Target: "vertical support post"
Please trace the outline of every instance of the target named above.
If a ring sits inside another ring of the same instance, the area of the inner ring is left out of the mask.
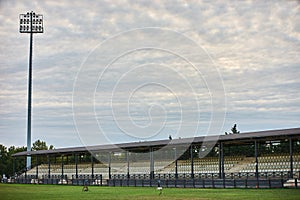
[[[62,155],[61,158],[61,178],[65,177],[64,176],[64,155]]]
[[[16,178],[15,176],[16,172],[16,166],[15,168],[16,162],[16,157],[13,157],[13,177]]]
[[[30,14],[30,42],[29,61],[29,66],[28,85],[28,110],[27,129],[27,151],[31,151],[31,108],[32,86],[32,58],[33,44],[33,40],[32,21],[32,11]],[[31,168],[31,156],[27,156],[27,161],[26,166],[28,170]]]
[[[174,154],[175,164],[175,178],[177,181],[178,177],[178,165],[177,154],[177,150],[175,146],[174,150]]]
[[[292,138],[289,138],[289,147],[290,161],[290,177],[288,178],[293,178],[293,142]]]
[[[154,162],[153,151],[153,147],[150,147],[150,153],[149,151],[150,157],[150,179],[154,179]]]
[[[39,173],[38,166],[38,155],[36,155],[36,179],[38,179],[38,171]]]
[[[225,179],[225,175],[224,164],[224,143],[221,143],[222,149],[221,163],[222,171],[222,179]]]
[[[108,156],[109,160],[109,179],[111,179],[111,152],[109,152],[109,158]]]
[[[193,151],[193,145],[191,145],[190,148],[190,152],[191,166],[191,177],[193,180],[194,176],[194,158],[193,153],[194,149]]]
[[[129,159],[130,154],[128,150],[127,152],[127,179],[131,178],[130,177],[130,157]]]
[[[75,154],[75,176],[77,180],[78,178],[78,154]]]
[[[49,180],[51,176],[50,175],[51,171],[50,166],[51,168],[50,160],[50,156],[48,153],[47,157],[48,161],[48,178]]]
[[[219,144],[219,177],[220,179],[224,179],[225,178],[224,163],[224,145],[221,141]]]
[[[28,170],[26,166],[27,161],[27,157],[25,157],[25,179],[27,179],[27,170]]]
[[[258,162],[258,145],[257,140],[254,141],[255,151],[255,176],[258,180],[258,167],[259,169]]]
[[[219,163],[219,177],[221,180],[222,176],[222,169],[221,164],[222,166],[221,161],[222,154],[221,156],[222,152],[221,154],[222,151],[221,146],[221,142],[219,142],[218,147],[218,155],[219,159],[218,157]]]
[[[94,178],[94,158],[92,154],[91,155],[91,161],[92,169],[91,176],[93,180]]]

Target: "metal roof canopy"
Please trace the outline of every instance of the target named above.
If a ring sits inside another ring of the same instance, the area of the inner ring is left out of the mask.
[[[191,144],[191,143],[195,145],[200,144],[204,142],[222,142],[225,144],[243,144],[251,142],[255,140],[260,141],[267,141],[282,140],[290,138],[290,137],[300,139],[300,128],[293,128],[289,129],[271,130],[264,131],[241,133],[239,134],[221,135],[204,136],[192,138],[187,138],[168,140],[160,140],[154,141],[136,142],[115,144],[103,145],[99,145],[83,147],[78,147],[62,148],[50,150],[28,151],[20,152],[12,155],[15,157],[33,155],[69,155],[75,153],[86,153],[90,151],[93,152],[108,152],[119,151],[122,149],[129,151],[143,151],[148,150],[152,147],[153,148],[159,148],[168,145],[175,147],[176,146]]]

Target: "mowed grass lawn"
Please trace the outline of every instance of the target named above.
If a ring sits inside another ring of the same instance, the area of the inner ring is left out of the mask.
[[[104,199],[119,199],[129,200],[160,199],[164,200],[169,199],[175,200],[184,199],[189,199],[194,200],[199,199],[228,199],[232,200],[237,199],[256,199],[268,199],[273,200],[280,199],[289,200],[287,199],[296,200],[300,200],[300,189],[198,189],[176,188],[164,188],[163,194],[159,196],[159,192],[155,188],[147,187],[108,187],[90,186],[88,192],[82,192],[82,186],[47,185],[4,184],[0,184],[0,199],[3,200],[22,200],[48,200],[46,199],[64,200],[87,199],[87,200]]]

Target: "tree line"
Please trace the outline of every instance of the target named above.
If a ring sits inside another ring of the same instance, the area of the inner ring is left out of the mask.
[[[14,175],[14,171],[17,172],[24,170],[26,165],[24,157],[16,157],[14,161],[14,159],[12,155],[16,153],[21,152],[27,151],[27,149],[25,146],[21,147],[17,147],[13,146],[7,147],[1,144],[0,145],[0,180],[4,174],[6,177],[10,177]],[[32,151],[43,150],[54,149],[54,145],[47,146],[46,142],[39,140],[38,140],[33,143],[32,147]]]

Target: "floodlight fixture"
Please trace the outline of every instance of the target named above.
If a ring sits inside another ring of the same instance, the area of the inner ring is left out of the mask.
[[[25,14],[20,14],[19,19],[20,17],[20,33],[43,33],[43,15],[39,14],[35,14],[35,13],[31,11],[30,13],[28,12]]]

